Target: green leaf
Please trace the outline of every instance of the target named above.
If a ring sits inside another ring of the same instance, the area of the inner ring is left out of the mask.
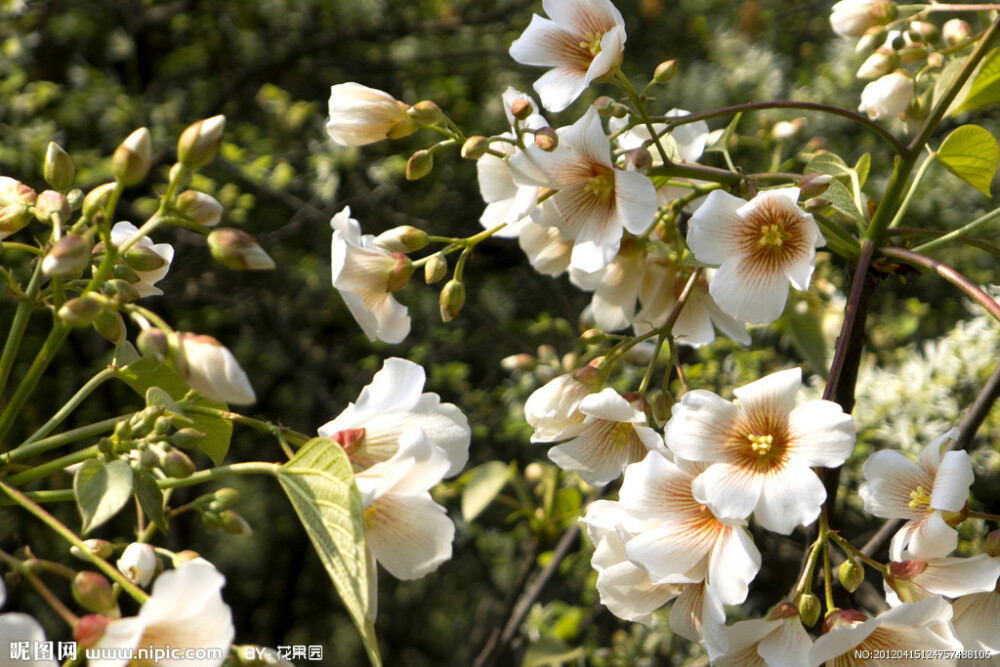
[[[362,500],[356,486],[351,464],[341,448],[328,438],[313,438],[302,446],[293,458],[278,469],[277,477],[299,517],[328,574],[361,634],[372,664],[380,664],[374,630],[370,619],[370,605],[363,518]]]
[[[825,191],[815,198],[828,202],[831,207],[853,220],[865,222],[864,218],[858,209],[851,191],[841,182],[837,180],[833,180]]]
[[[870,170],[871,160],[871,156],[869,153],[865,153],[859,159],[854,169],[858,176],[859,187],[863,187],[865,183]]]
[[[572,648],[560,640],[553,637],[542,636],[538,641],[531,644],[525,652],[522,667],[558,667],[568,664],[576,664],[583,660],[585,656],[583,647]]]
[[[737,127],[743,113],[737,113],[732,120],[723,133],[715,143],[705,149],[706,152],[724,152],[728,151],[729,142]]]
[[[987,196],[991,197],[990,186],[1000,161],[1000,146],[990,132],[979,126],[970,124],[961,126],[948,135],[937,152],[938,160],[946,169]]]
[[[1000,47],[995,47],[985,57],[972,78],[972,83],[967,96],[955,112],[970,111],[1000,102]]]
[[[112,361],[112,365],[118,368],[122,368],[131,364],[141,359],[141,356],[133,345],[126,341],[116,347],[114,353]]]
[[[952,83],[964,65],[964,59],[953,59],[948,61],[939,74],[933,90],[931,103],[932,107],[936,107],[939,101],[949,89]],[[946,115],[951,115],[955,113],[957,109],[964,102],[972,83],[971,79],[966,82],[963,88],[953,100],[949,109]]]
[[[463,519],[470,522],[483,511],[501,491],[511,477],[511,470],[508,465],[500,461],[490,461],[477,467],[468,473],[467,480],[462,493],[461,508]]]
[[[850,178],[852,170],[838,155],[828,152],[824,152],[816,155],[808,162],[804,170],[804,174],[815,173],[827,174],[837,177],[843,177]]]
[[[166,533],[167,529],[164,511],[164,498],[155,478],[147,472],[143,471],[138,473],[135,478],[135,494],[141,508],[149,518],[162,532]]]
[[[148,389],[145,396],[147,406],[163,406],[168,414],[189,424],[193,424],[193,420],[186,416],[183,410],[175,400],[166,391],[159,387],[154,386]]]
[[[133,472],[128,463],[122,460],[107,463],[94,459],[89,459],[83,463],[74,476],[73,488],[75,497],[82,516],[82,527],[81,532],[85,534],[109,520],[121,510],[131,497],[133,485]]]
[[[141,396],[148,398],[147,393],[153,386],[162,389],[175,402],[181,399],[190,389],[180,376],[165,364],[156,362],[147,358],[142,358],[118,369],[117,375]],[[198,446],[212,461],[216,465],[220,465],[227,454],[232,436],[232,423],[228,420],[206,415],[191,415],[193,427],[207,435]],[[224,410],[228,409],[225,404],[202,397],[197,400],[197,404]]]

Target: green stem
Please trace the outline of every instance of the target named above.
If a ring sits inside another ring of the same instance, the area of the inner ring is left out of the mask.
[[[71,327],[61,322],[57,321],[31,366],[6,407],[0,417],[0,452],[5,437],[44,373],[56,355]]]
[[[1000,217],[1000,207],[982,216],[960,228],[956,229],[933,240],[913,248],[914,252],[924,253],[941,245],[964,235],[971,231]]]
[[[185,478],[173,478],[156,480],[160,489],[169,489],[193,485],[232,476],[257,474],[276,475],[281,468],[280,464],[264,462],[243,462],[196,472]]]
[[[26,244],[14,242],[0,241],[0,253],[1,253],[7,250],[16,250],[39,256],[44,254],[42,250],[38,247]]]
[[[650,135],[663,163],[667,164],[671,162],[659,139],[656,131],[653,126],[645,106],[645,100],[639,94],[625,75],[618,69],[615,74],[615,80],[626,93],[629,97],[635,110],[640,116]]]
[[[287,441],[296,446],[301,446],[310,440],[309,436],[282,426],[259,420],[226,410],[214,408],[199,404],[182,401],[181,406],[187,414],[200,414],[228,420],[244,425],[269,434],[276,437],[279,432]]]
[[[892,229],[898,226],[902,221],[930,166],[936,162],[937,158],[937,153],[932,151],[925,159],[918,169],[916,174],[902,202],[898,208],[895,215],[889,224],[887,228]]]
[[[105,381],[116,376],[116,370],[107,368],[98,373],[93,377],[44,425],[23,443],[22,446],[36,442],[46,436],[57,426],[95,390]]]
[[[39,440],[30,444],[23,444],[7,453],[0,456],[6,463],[13,463],[67,444],[83,439],[93,437],[112,430],[117,423],[132,416],[134,412],[110,418]]]
[[[79,549],[83,557],[91,562],[114,581],[139,602],[143,603],[150,598],[147,594],[126,578],[115,568],[92,552],[77,535],[35,502],[23,493],[0,480],[0,489],[13,499],[17,504],[23,507],[71,544]]]
[[[27,561],[21,561],[0,550],[0,560],[16,571],[28,581],[36,591],[63,620],[71,627],[75,627],[79,620],[77,616],[65,606],[37,576],[32,569],[32,564],[40,562],[34,559]]]
[[[99,453],[98,445],[93,445],[82,450],[58,458],[41,465],[33,467],[21,473],[14,475],[7,479],[8,484],[18,487],[28,483],[45,477],[53,473],[64,470],[68,466],[73,465],[94,457]]]
[[[12,368],[25,330],[41,283],[41,261],[37,261],[24,298],[19,303],[9,331],[0,362],[0,398],[1,400]]]

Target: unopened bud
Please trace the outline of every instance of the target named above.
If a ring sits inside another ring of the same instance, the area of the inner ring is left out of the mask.
[[[200,120],[187,127],[182,133],[178,141],[178,159],[187,169],[197,169],[209,163],[215,156],[221,143],[226,120],[224,115],[217,115],[207,119]]]
[[[78,277],[89,263],[91,252],[91,247],[87,240],[77,234],[67,234],[54,244],[42,261],[42,271],[46,276],[67,278]]]
[[[124,264],[118,264],[113,267],[112,273],[114,278],[129,284],[136,283],[139,279],[138,274],[131,268]],[[113,294],[117,294],[118,290],[106,284],[103,288],[106,293]]]
[[[386,231],[374,238],[374,244],[388,252],[404,253],[415,252],[425,247],[428,242],[428,236],[426,232],[410,225],[405,225]]]
[[[841,584],[848,593],[852,593],[864,582],[864,572],[862,564],[854,557],[850,556],[842,563],[838,569],[838,577]]]
[[[169,182],[177,189],[182,189],[187,187],[191,180],[192,170],[188,168],[181,162],[176,162],[171,168],[169,172]]]
[[[135,271],[147,272],[156,270],[161,268],[167,264],[167,260],[153,250],[151,246],[145,245],[135,244],[121,257],[126,265]]]
[[[55,142],[50,142],[47,147],[43,171],[45,180],[55,189],[61,191],[65,190],[72,184],[75,174],[75,166],[71,157],[59,146]]]
[[[54,190],[46,190],[38,195],[35,204],[35,216],[39,221],[46,222],[53,222],[53,216],[59,216],[59,221],[67,221],[71,213],[71,209],[68,201],[65,195]]]
[[[859,39],[855,47],[856,52],[861,53],[874,50],[884,43],[887,31],[882,25],[870,27]]]
[[[121,265],[116,267],[116,278],[105,282],[101,289],[103,293],[112,298],[119,304],[131,303],[139,299],[140,295],[132,283],[137,281],[137,277],[134,272],[126,266]]]
[[[927,55],[927,59],[926,68],[930,70],[938,70],[942,68],[946,58],[939,52],[934,51]]]
[[[800,117],[789,121],[779,121],[775,123],[771,130],[771,138],[778,141],[789,141],[796,138],[801,132],[805,124],[805,119]]]
[[[674,400],[673,396],[668,390],[658,389],[650,393],[648,397],[648,401],[650,405],[650,412],[653,423],[657,428],[660,428],[669,421]]]
[[[534,142],[537,147],[542,150],[548,152],[555,150],[559,143],[558,133],[550,127],[544,127],[535,131],[534,136]]]
[[[613,111],[618,104],[614,99],[608,96],[600,96],[594,100],[593,105],[602,117],[613,116]]]
[[[189,449],[194,447],[206,438],[206,434],[192,427],[185,427],[175,432],[168,440],[176,447],[183,449]]]
[[[98,314],[93,323],[95,330],[103,337],[116,346],[122,343],[125,339],[127,331],[123,318],[117,311],[106,309],[102,309]]]
[[[227,509],[221,512],[219,516],[221,527],[225,532],[236,535],[251,535],[253,531],[249,523],[240,515],[235,511]]]
[[[672,59],[661,63],[657,66],[654,72],[653,79],[656,83],[662,84],[671,80],[675,75],[677,71],[677,61]]]
[[[604,333],[598,329],[589,329],[578,337],[579,342],[585,345],[592,345],[599,344],[605,341],[606,337]]]
[[[545,466],[537,462],[532,462],[525,467],[524,474],[526,481],[533,482],[538,482],[545,476]]]
[[[120,144],[113,155],[111,165],[112,173],[119,182],[126,186],[134,185],[142,181],[147,175],[152,164],[152,147],[151,136],[148,129],[144,127],[135,131]]]
[[[148,327],[140,332],[137,338],[136,343],[137,348],[142,355],[155,361],[161,363],[166,359],[169,348],[167,334],[158,328]]]
[[[132,582],[143,587],[147,586],[151,581],[156,571],[158,560],[154,549],[151,545],[143,543],[131,543],[125,549],[116,564],[119,571]]]
[[[447,273],[448,269],[447,261],[439,254],[435,254],[428,259],[424,267],[424,276],[426,284],[433,284],[443,279]]]
[[[892,49],[883,47],[879,49],[869,56],[861,66],[855,76],[860,79],[876,79],[897,69],[900,63],[900,59],[896,51]]]
[[[922,61],[926,59],[928,52],[927,48],[919,45],[912,45],[898,51],[900,64],[903,65],[910,64]]]
[[[1000,529],[997,529],[990,532],[987,536],[985,549],[987,554],[994,558],[1000,557]]]
[[[477,160],[481,157],[486,154],[489,147],[489,142],[487,138],[482,136],[471,136],[464,143],[461,150],[461,157],[468,160]]]
[[[444,287],[441,292],[439,301],[441,317],[444,322],[449,322],[460,312],[465,302],[465,291],[464,284],[458,280],[452,279]]]
[[[810,592],[800,594],[796,602],[796,606],[803,623],[807,628],[813,626],[818,621],[821,610],[821,604],[819,598],[814,594]]]
[[[80,618],[73,629],[73,636],[75,641],[80,647],[85,649],[95,647],[103,637],[108,624],[112,622],[112,618],[108,616],[97,614],[89,614]]]
[[[626,170],[644,173],[652,166],[652,156],[649,150],[645,147],[638,147],[628,152],[625,156],[625,166]]]
[[[113,554],[113,547],[109,541],[101,539],[86,539],[83,543],[87,553],[98,556],[99,558],[106,559]],[[86,561],[90,560],[81,548],[74,545],[70,549],[70,553],[77,558]]]
[[[937,26],[931,22],[923,21],[915,21],[910,23],[910,31],[918,36],[920,40],[926,43],[932,43],[938,40],[941,34]]]
[[[898,8],[895,2],[891,0],[883,0],[874,4],[870,11],[871,17],[877,22],[884,25],[890,23],[896,19],[898,12]]]
[[[18,204],[10,204],[0,207],[0,240],[22,229],[30,223],[32,217],[29,211],[24,207]]]
[[[208,237],[208,243],[211,254],[219,263],[228,268],[238,270],[271,270],[275,268],[274,260],[262,249],[253,236],[241,230],[230,228],[219,228],[212,231]]]
[[[174,449],[165,453],[161,459],[160,464],[163,471],[169,478],[180,479],[188,477],[195,472],[196,468],[194,464],[188,456],[184,452]]]
[[[406,179],[412,181],[418,180],[429,174],[433,168],[434,163],[432,154],[426,150],[419,150],[412,155],[407,162],[406,171]]]
[[[71,587],[72,596],[80,606],[88,611],[98,613],[105,613],[112,612],[111,616],[117,616],[118,606],[110,584],[104,576],[94,571],[82,571],[77,573],[72,582]]]
[[[532,102],[526,98],[522,98],[512,102],[510,110],[512,116],[516,119],[522,121],[526,120],[535,111]]]
[[[413,105],[407,110],[407,115],[417,123],[423,125],[431,125],[440,122],[444,119],[444,114],[438,105],[432,101],[425,100]]]
[[[833,176],[828,174],[811,173],[803,176],[798,183],[802,197],[807,199],[815,197],[826,191],[833,179]]]
[[[407,285],[414,271],[414,267],[412,261],[407,257],[401,253],[392,253],[391,255],[396,261],[388,275],[386,288],[388,292],[394,292]]]
[[[240,495],[237,490],[229,487],[225,487],[218,490],[214,493],[215,501],[213,502],[218,502],[222,508],[226,508],[234,506],[239,500]]]
[[[224,211],[223,207],[214,197],[198,191],[186,190],[178,196],[175,206],[178,213],[183,217],[203,227],[213,227],[219,223]]]
[[[83,216],[89,219],[95,220],[104,214],[106,208],[112,194],[116,188],[116,183],[111,182],[101,185],[90,191],[84,198],[82,210]]]
[[[947,21],[942,28],[942,35],[945,41],[949,46],[953,46],[966,40],[972,35],[972,29],[970,24],[964,20],[955,18]]]
[[[503,358],[500,363],[501,367],[508,372],[515,371],[525,372],[533,369],[536,364],[536,360],[533,355],[525,353],[521,353]]]
[[[59,318],[68,325],[80,327],[81,326],[88,326],[93,323],[102,309],[102,305],[96,300],[89,297],[85,296],[72,299],[68,301],[59,309],[58,314]]]

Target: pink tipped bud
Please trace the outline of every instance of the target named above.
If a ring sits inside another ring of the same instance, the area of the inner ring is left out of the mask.
[[[466,296],[465,291],[464,284],[460,281],[453,279],[445,284],[440,294],[439,302],[442,321],[447,322],[451,321],[461,310],[464,305]]]
[[[55,243],[42,261],[42,271],[46,276],[67,278],[80,276],[90,262],[91,248],[89,242],[81,236],[74,234],[68,234]]]
[[[955,18],[948,21],[942,26],[942,35],[945,41],[949,46],[953,46],[967,40],[972,34],[972,29],[970,24],[964,20]]]
[[[141,331],[137,338],[136,343],[138,349],[143,356],[152,359],[157,362],[163,362],[166,358],[168,353],[169,347],[167,336],[162,330],[150,327]]]
[[[991,531],[987,536],[986,541],[986,553],[990,555],[991,557],[996,558],[1000,555],[1000,529]]]
[[[414,267],[412,261],[407,257],[400,253],[392,253],[391,255],[396,261],[394,265],[390,270],[387,279],[386,291],[391,293],[403,288],[408,283],[414,272]]]
[[[0,240],[22,229],[30,223],[32,216],[25,208],[18,204],[11,204],[0,207]]]
[[[90,571],[82,571],[77,573],[72,582],[71,589],[73,597],[80,606],[88,611],[99,613],[109,613],[113,616],[117,616],[118,608],[116,600],[110,584],[104,576],[96,572]]]
[[[102,539],[87,539],[83,543],[87,553],[106,559],[111,556],[113,552],[113,548],[110,542]],[[81,560],[88,561],[90,560],[79,547],[74,545],[70,550],[71,555]]]
[[[412,155],[407,162],[406,171],[406,179],[412,181],[418,180],[428,175],[433,168],[434,163],[433,156],[428,150],[419,150]]]
[[[46,152],[43,171],[45,180],[55,189],[61,191],[65,190],[72,184],[75,174],[75,166],[70,156],[59,146],[53,142],[49,142]]]
[[[638,147],[628,152],[625,157],[625,166],[626,170],[639,172],[645,174],[652,165],[652,156],[649,150],[645,147]]]
[[[550,127],[544,127],[535,131],[534,136],[534,142],[537,147],[543,151],[550,152],[556,149],[559,143],[559,138],[557,132]]]
[[[374,244],[387,251],[395,253],[406,253],[418,251],[426,246],[428,242],[428,236],[426,232],[410,225],[404,225],[387,231],[375,237]]]
[[[335,433],[330,438],[338,443],[344,450],[349,455],[358,449],[364,441],[367,431],[363,428],[353,428],[341,430]]]
[[[207,194],[191,190],[186,190],[178,197],[175,205],[177,212],[183,217],[203,227],[214,227],[220,222],[224,210],[222,205],[213,197]]]
[[[171,337],[171,356],[179,372],[191,388],[214,400],[237,405],[251,405],[256,399],[251,385],[245,373],[229,350],[213,337],[186,332],[178,332]]]
[[[889,565],[889,573],[897,579],[908,580],[921,573],[926,569],[928,563],[918,560],[910,560],[906,561],[892,562]]]
[[[113,619],[107,616],[95,614],[90,614],[82,617],[73,629],[73,636],[78,645],[83,648],[91,648],[97,645],[99,641],[103,638],[107,626]]]
[[[801,196],[806,199],[818,196],[827,190],[833,179],[833,175],[825,174],[811,173],[803,176],[800,180],[798,184],[801,191]]]
[[[212,231],[208,237],[209,248],[212,255],[219,263],[228,268],[238,270],[271,270],[275,268],[274,260],[262,249],[253,236],[241,230],[230,228],[220,228]]]
[[[532,102],[526,98],[522,98],[512,102],[510,110],[512,116],[516,119],[522,121],[526,120],[535,111]]]
[[[487,153],[489,146],[489,140],[482,136],[471,136],[464,143],[461,150],[461,158],[469,160],[477,160]]]
[[[147,175],[152,164],[152,145],[150,131],[144,127],[135,131],[120,144],[112,157],[111,170],[117,181],[126,186],[134,185],[142,181]]]
[[[217,115],[210,118],[197,121],[185,129],[179,138],[177,151],[180,162],[188,169],[197,169],[209,163],[215,156],[221,143],[226,121],[225,116]]]
[[[54,216],[59,216],[60,221],[67,221],[71,213],[71,209],[66,196],[61,193],[54,190],[46,190],[37,196],[35,207],[35,216],[39,221],[46,222],[53,222]]]

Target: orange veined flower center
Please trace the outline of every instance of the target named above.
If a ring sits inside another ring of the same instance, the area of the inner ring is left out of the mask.
[[[911,501],[908,503],[908,507],[912,509],[919,509],[917,508],[929,509],[930,507],[931,498],[929,494],[923,487],[918,485],[915,490],[910,492]]]
[[[595,32],[588,32],[585,36],[585,40],[579,42],[579,47],[589,52],[592,57],[594,57],[601,52],[601,46],[603,35]]]
[[[786,239],[789,235],[779,224],[771,224],[769,225],[763,225],[760,230],[760,235],[757,243],[760,246],[772,248],[776,250],[780,249]]]
[[[743,222],[739,233],[740,243],[744,255],[750,262],[774,268],[783,266],[800,258],[808,252],[801,214],[794,207],[784,205],[781,201],[765,199]]]
[[[773,442],[773,435],[764,435],[748,434],[748,438],[751,444],[752,451],[761,457],[766,456],[770,453]]]
[[[593,196],[602,202],[608,202],[613,198],[615,190],[615,176],[613,170],[606,170],[589,178],[584,188],[587,193]]]
[[[609,430],[608,437],[614,450],[619,450],[626,446],[631,445],[636,438],[635,431],[631,423],[618,422]]]

